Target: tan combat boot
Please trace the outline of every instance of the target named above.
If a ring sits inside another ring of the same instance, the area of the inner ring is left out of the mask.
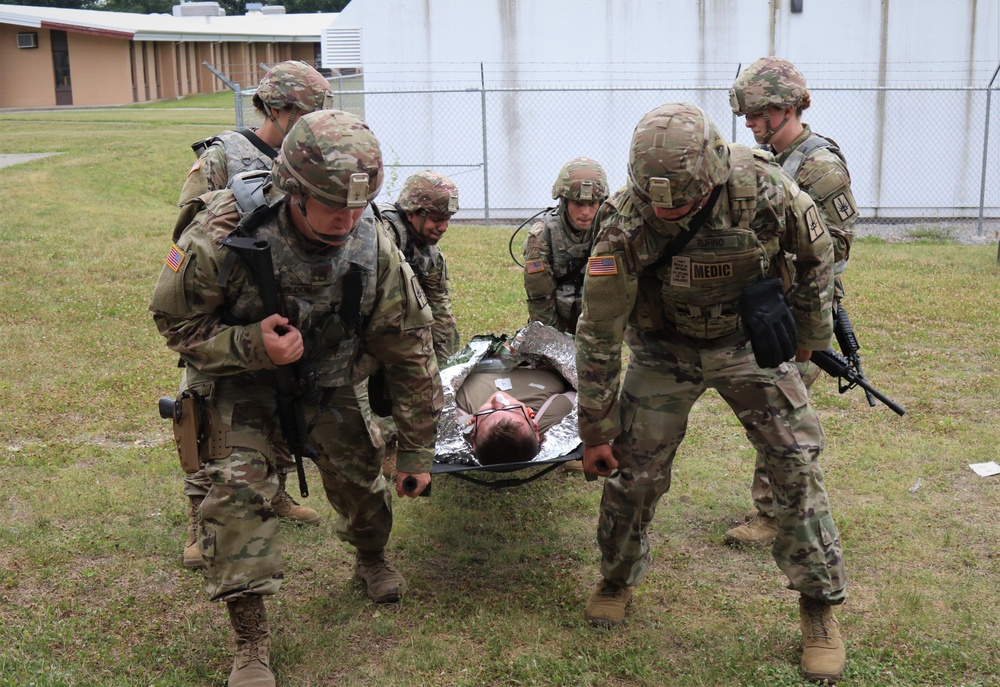
[[[279,517],[293,520],[299,523],[316,526],[320,525],[321,519],[315,510],[298,504],[290,494],[285,490],[286,475],[279,472],[279,490],[271,502],[272,508]]]
[[[833,614],[832,606],[822,601],[813,599],[802,595],[799,600],[800,622],[803,638],[803,652],[801,662],[801,668],[806,678],[828,684],[834,684],[844,671],[846,663],[845,648],[839,630],[839,625]]]
[[[376,603],[397,603],[405,591],[407,586],[404,578],[385,558],[383,550],[373,552],[358,550],[355,568],[355,575],[366,584],[367,592],[370,599]]]
[[[632,598],[635,587],[622,587],[602,579],[586,603],[585,612],[585,618],[591,625],[609,628],[624,625],[626,609]]]
[[[775,540],[778,528],[775,518],[755,511],[753,517],[746,523],[728,530],[724,536],[724,541],[728,544],[739,546],[746,546],[762,548],[770,547]]]
[[[204,499],[205,498],[201,497],[189,496],[190,503],[189,512],[188,534],[183,553],[183,564],[185,568],[192,569],[204,568],[204,564],[197,541],[199,522],[200,520],[199,509]]]
[[[270,635],[263,598],[257,594],[227,602],[231,623],[236,634],[237,644],[233,667],[228,680],[228,687],[275,687],[274,677],[269,667]]]

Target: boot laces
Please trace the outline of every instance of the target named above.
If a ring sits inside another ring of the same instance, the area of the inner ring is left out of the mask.
[[[268,664],[267,652],[268,638],[267,633],[262,630],[261,623],[264,617],[256,608],[242,608],[235,615],[235,619],[238,626],[238,634],[243,641],[237,648],[238,665],[242,668],[253,660],[257,660],[266,665]]]
[[[276,505],[281,506],[281,505],[296,506],[300,505],[283,487],[276,495],[272,501],[272,508]]]
[[[829,627],[827,623],[824,611],[824,607],[811,604],[807,606],[807,615],[809,623],[809,631],[810,637],[814,639],[827,640],[832,639]]]
[[[598,595],[603,598],[613,599],[619,596],[624,589],[609,582],[604,582],[598,592]]]

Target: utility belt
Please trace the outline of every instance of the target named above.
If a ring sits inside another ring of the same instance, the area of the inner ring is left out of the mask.
[[[698,348],[704,347],[717,348],[739,347],[745,344],[748,340],[741,325],[735,330],[726,334],[709,338],[689,335],[677,327],[675,323],[664,320],[656,329],[647,329],[633,324],[632,328],[640,338],[650,342],[671,342]]]
[[[748,285],[741,290],[738,304],[722,304],[711,306],[696,306],[688,304],[677,304],[671,309],[664,308],[661,319],[649,328],[635,327],[644,336],[654,339],[688,340],[695,346],[727,347],[749,341],[752,345],[756,363],[762,368],[774,368],[794,357],[797,346],[797,334],[795,320],[780,277],[771,277]],[[673,318],[671,314],[687,316]]]

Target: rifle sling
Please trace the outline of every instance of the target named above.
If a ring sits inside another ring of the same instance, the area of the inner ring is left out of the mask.
[[[262,153],[269,157],[273,161],[278,156],[278,151],[277,151],[261,139],[255,132],[250,129],[242,129],[237,132],[243,136]]]
[[[719,185],[714,188],[707,203],[698,212],[692,219],[686,230],[682,230],[667,246],[657,260],[642,271],[654,274],[656,270],[682,251],[692,238],[704,225],[714,208],[723,187]]]

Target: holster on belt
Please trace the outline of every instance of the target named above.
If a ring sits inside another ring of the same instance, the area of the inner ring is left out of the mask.
[[[181,466],[185,473],[195,473],[201,468],[198,443],[199,431],[199,397],[186,393],[175,400],[175,408],[173,420],[174,435]]]

